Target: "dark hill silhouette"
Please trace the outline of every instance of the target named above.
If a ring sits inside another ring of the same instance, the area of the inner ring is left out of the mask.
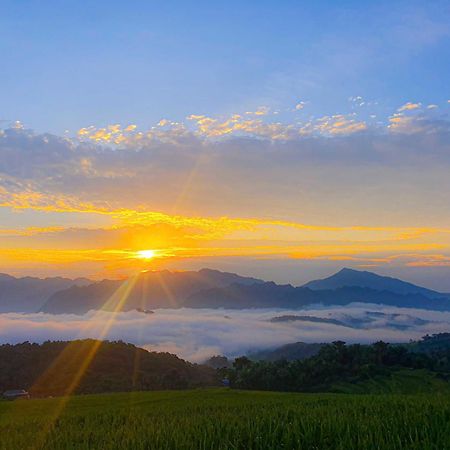
[[[231,308],[235,309],[254,308],[301,308],[310,304],[335,305],[344,305],[356,302],[381,304],[409,308],[419,308],[435,310],[450,310],[450,296],[443,294],[393,278],[380,276],[369,272],[362,272],[345,268],[333,276],[323,280],[318,280],[299,287],[278,284],[209,269],[203,269],[199,271],[184,271],[172,272],[167,270],[143,272],[127,280],[105,280],[88,284],[86,280],[69,280],[60,278],[40,280],[32,278],[16,279],[6,276],[0,277],[0,288],[9,284],[9,288],[0,292],[0,307],[4,310],[30,312],[38,311],[56,314],[70,313],[83,314],[90,310],[112,310],[127,311],[131,310],[148,311],[158,308]]]
[[[310,281],[303,286],[314,290],[326,290],[357,286],[357,287],[368,288],[380,291],[390,291],[390,292],[404,295],[409,294],[419,294],[429,298],[441,298],[446,295],[435,291],[422,287],[394,278],[380,275],[367,271],[360,271],[348,268],[344,268],[328,278]]]
[[[149,310],[156,308],[177,308],[183,306],[185,299],[194,293],[210,288],[222,288],[234,283],[244,286],[262,283],[262,281],[254,278],[244,277],[231,273],[227,273],[209,269],[204,269],[197,271],[172,272],[167,270],[142,272],[138,275],[136,280],[127,280],[131,287],[120,309],[125,311],[134,309]],[[115,309],[119,299],[114,299],[123,287],[124,281],[120,280],[105,280],[82,287],[75,286],[52,295],[41,309],[44,312],[57,313],[71,313],[82,314],[93,309],[104,309],[108,310]]]
[[[236,309],[273,307],[284,308],[300,308],[311,304],[332,305],[346,305],[354,302],[380,304],[409,308],[416,308],[436,310],[450,310],[450,299],[444,297],[440,298],[429,298],[421,294],[409,294],[403,295],[387,291],[381,291],[360,287],[344,287],[333,290],[314,290],[304,287],[294,287],[290,285],[278,285],[272,282],[246,286],[236,284],[223,288],[214,288],[198,292],[190,296],[183,306],[199,308],[212,308],[223,307]]]
[[[186,299],[184,306],[195,308],[232,308],[236,309],[273,307],[275,306],[296,308],[313,302],[316,297],[314,292],[308,289],[295,288],[291,285],[278,285],[273,282],[267,282],[251,285],[244,285],[235,283],[227,287],[206,289],[193,294]],[[298,289],[302,290],[304,295],[301,296],[297,295]]]
[[[327,344],[321,343],[312,343],[296,342],[283,345],[274,349],[267,349],[248,354],[249,359],[256,361],[264,360],[267,361],[273,361],[284,360],[289,361],[300,360],[311,357],[317,354],[322,347]]]
[[[62,395],[76,393],[96,393],[117,391],[175,389],[179,389],[213,385],[217,383],[215,371],[208,367],[187,362],[172,354],[151,352],[123,342],[112,342],[87,339],[68,342],[46,342],[41,345],[27,342],[21,344],[0,346],[0,392],[11,389],[25,389],[35,396]],[[91,361],[81,377],[79,377],[80,370],[86,366],[86,361]]]
[[[340,326],[351,328],[352,326],[341,321],[336,319],[330,318],[325,318],[307,315],[295,315],[289,314],[291,315],[283,315],[274,317],[270,319],[270,322],[275,323],[303,322],[318,323],[322,323]]]
[[[37,312],[51,295],[60,290],[69,288],[71,286],[82,286],[93,282],[85,278],[71,279],[59,277],[55,277],[42,279],[33,277],[26,277],[18,278],[5,274],[0,274],[0,313],[13,312]]]

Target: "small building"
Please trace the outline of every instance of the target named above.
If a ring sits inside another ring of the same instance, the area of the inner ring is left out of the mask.
[[[25,399],[29,399],[30,397],[29,393],[26,391],[22,389],[23,390],[8,390],[3,393],[3,398],[7,400]]]

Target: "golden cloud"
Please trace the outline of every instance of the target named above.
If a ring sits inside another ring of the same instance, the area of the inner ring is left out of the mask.
[[[407,103],[403,105],[396,110],[399,112],[408,111],[418,109],[421,107],[421,103],[417,103],[407,102]]]

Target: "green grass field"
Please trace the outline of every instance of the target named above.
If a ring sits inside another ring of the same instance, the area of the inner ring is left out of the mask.
[[[76,396],[66,402],[60,398],[0,403],[0,448],[5,450],[24,449],[229,449],[326,449],[359,450],[380,449],[437,450],[450,449],[450,395],[443,393],[407,395],[302,394],[238,391],[224,389],[153,392],[103,395]]]

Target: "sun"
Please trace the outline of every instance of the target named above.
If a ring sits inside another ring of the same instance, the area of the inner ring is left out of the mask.
[[[143,259],[151,259],[155,257],[156,255],[156,254],[155,250],[148,249],[146,250],[141,250],[136,252],[136,257]]]

